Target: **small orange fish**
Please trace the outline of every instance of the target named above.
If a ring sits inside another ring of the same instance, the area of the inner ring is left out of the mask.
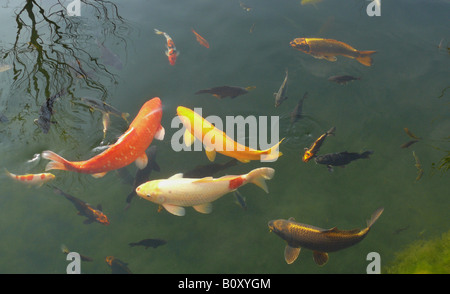
[[[201,36],[192,28],[191,29],[191,30],[194,34],[195,35],[198,42],[202,45],[207,48],[209,48],[209,43]]]
[[[309,54],[318,59],[325,59],[329,61],[336,61],[338,55],[350,58],[355,59],[362,64],[366,66],[371,66],[373,62],[371,55],[377,52],[375,51],[360,51],[356,49],[345,43],[335,40],[331,39],[313,38],[296,38],[290,42],[291,47],[296,49],[307,54]]]
[[[334,135],[335,127],[333,127],[328,131],[320,136],[310,147],[311,148],[305,148],[305,152],[302,159],[304,163],[305,162],[308,162],[311,158],[315,157],[321,146],[325,140],[325,138],[329,136],[330,135]]]
[[[170,65],[175,65],[176,60],[179,53],[176,48],[174,42],[170,36],[168,34],[157,29],[154,29],[155,33],[158,34],[163,34],[166,39],[167,43],[166,48],[167,46],[167,49],[165,53],[167,55]]]
[[[20,175],[13,174],[9,172],[9,171],[5,169],[6,174],[13,179],[19,182],[20,182],[32,185],[36,185],[39,187],[43,185],[45,183],[54,179],[55,177],[53,174],[49,173],[30,174]]]

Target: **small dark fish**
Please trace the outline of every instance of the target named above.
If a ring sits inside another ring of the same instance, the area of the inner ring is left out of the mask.
[[[302,247],[313,251],[313,257],[316,264],[322,266],[326,264],[328,260],[328,252],[333,252],[341,250],[357,244],[365,238],[373,225],[381,215],[384,209],[379,207],[372,215],[371,218],[367,223],[366,229],[340,230],[336,227],[329,229],[324,229],[305,224],[297,223],[292,217],[287,220],[281,219],[269,221],[268,226],[270,231],[274,233],[287,242],[284,253],[285,257],[285,261],[289,264],[293,263],[297,258]]]
[[[273,94],[275,98],[275,107],[277,107],[281,105],[283,101],[284,101],[289,98],[286,96],[287,88],[288,75],[288,71],[286,68],[286,72],[285,77],[278,91],[279,92],[277,92]]]
[[[419,140],[413,140],[409,141],[401,145],[400,148],[407,148],[417,142],[419,142]]]
[[[112,271],[111,273],[114,274],[132,274],[131,270],[128,268],[128,264],[112,256],[107,256],[105,260],[106,262],[110,267]]]
[[[226,86],[218,86],[220,87],[215,87],[207,89],[200,90],[195,93],[195,94],[199,94],[208,93],[220,99],[222,99],[226,97],[234,98],[241,95],[248,93],[248,91],[255,87],[250,87],[242,88],[244,87]]]
[[[410,137],[417,140],[420,140],[420,138],[411,132],[408,128],[404,128],[405,133]]]
[[[86,261],[90,262],[94,260],[90,257],[80,254],[80,258],[82,261]],[[65,254],[71,253],[70,252],[70,250],[63,244],[62,243],[61,248],[62,252]]]
[[[401,228],[400,228],[394,231],[393,234],[396,235],[408,229],[409,229],[409,225],[406,226]]]
[[[352,161],[359,159],[365,159],[369,158],[370,155],[374,153],[374,152],[369,150],[362,153],[351,152],[343,151],[345,152],[336,153],[332,153],[323,155],[319,155],[315,157],[315,162],[320,164],[324,164],[327,165],[329,171],[333,171],[333,166],[344,166],[348,164]]]
[[[308,92],[305,92],[305,93],[301,99],[298,102],[296,106],[292,112],[291,113],[290,119],[291,125],[298,121],[302,116],[303,101],[308,97]]]
[[[303,162],[308,162],[311,158],[315,157],[321,146],[327,137],[334,134],[336,127],[332,127],[332,128],[323,134],[317,139],[313,142],[313,143],[309,148],[305,148],[305,151],[303,156],[302,159]]]
[[[102,212],[101,205],[99,205],[95,208],[87,203],[79,199],[64,192],[56,187],[52,186],[55,193],[65,196],[75,206],[78,211],[78,215],[86,216],[84,217],[88,218],[82,223],[89,224],[93,222],[97,222],[104,225],[109,225],[109,221],[106,215]]]
[[[202,178],[212,176],[218,172],[219,172],[228,168],[236,165],[237,164],[237,160],[233,158],[229,161],[223,164],[217,163],[213,163],[205,165],[202,165],[198,166],[191,170],[184,173],[183,176],[185,178]]]
[[[245,210],[247,210],[247,206],[245,197],[243,197],[241,193],[237,190],[235,190],[234,193],[235,196],[238,204]]]
[[[114,107],[98,99],[92,98],[83,97],[81,98],[80,98],[84,103],[92,109],[100,111],[102,114],[103,131],[105,139],[105,136],[110,124],[110,114],[123,118],[128,124],[128,122],[127,118],[129,117],[129,113],[125,113],[120,111]]]
[[[101,53],[101,57],[103,60],[105,64],[112,66],[118,70],[122,70],[123,66],[122,62],[117,54],[116,54],[102,44],[97,40],[96,41],[96,42],[100,49]]]
[[[45,103],[41,106],[40,111],[39,118],[34,120],[34,123],[38,125],[44,133],[48,133],[50,129],[51,124],[54,123],[51,119],[53,114],[53,107],[55,100],[65,94],[65,90],[64,89],[59,92],[53,96],[47,98]]]
[[[136,246],[144,246],[146,250],[149,247],[156,248],[160,246],[165,245],[167,242],[165,240],[159,239],[146,239],[133,243],[129,243],[129,246],[133,247]]]
[[[344,85],[348,83],[349,82],[356,80],[360,80],[362,78],[360,77],[355,77],[348,75],[338,75],[336,76],[332,76],[327,79],[330,81],[335,82],[339,84]]]
[[[413,153],[412,151],[413,155],[413,156],[415,160],[415,165],[418,170],[418,175],[417,173],[416,181],[419,181],[421,178],[424,172],[424,169],[423,171],[422,166],[418,157],[415,152],[414,150]]]
[[[151,146],[146,153],[147,153],[148,162],[147,163],[146,167],[142,169],[138,169],[134,178],[133,186],[132,190],[126,199],[127,205],[125,209],[129,208],[132,198],[133,198],[137,195],[136,192],[136,188],[140,185],[148,181],[151,173],[154,170],[158,172],[160,171],[160,168],[156,161],[156,146]]]

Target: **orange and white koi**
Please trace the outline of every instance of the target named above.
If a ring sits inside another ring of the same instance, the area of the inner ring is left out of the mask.
[[[179,216],[185,216],[185,207],[192,207],[198,212],[206,214],[212,212],[212,207],[211,203],[224,195],[237,189],[248,183],[252,183],[258,186],[268,193],[268,189],[265,180],[273,179],[274,173],[274,169],[265,167],[255,169],[244,175],[230,175],[215,179],[211,177],[206,177],[201,179],[195,178],[182,178],[183,174],[177,174],[167,179],[149,181],[141,185],[136,188],[136,193],[142,198],[160,205],[166,209],[169,213]]]
[[[148,158],[145,152],[152,142],[153,138],[160,140],[164,139],[164,129],[161,125],[162,111],[162,107],[161,100],[157,97],[149,100],[143,105],[135,118],[130,125],[128,130],[112,145],[108,149],[86,161],[69,161],[51,151],[46,151],[42,152],[42,157],[52,161],[46,165],[46,170],[56,169],[73,171],[81,173],[91,174],[95,177],[102,177],[109,171],[121,168],[130,164],[135,161],[140,170],[147,165]]]
[[[196,40],[203,46],[207,48],[209,48],[209,43],[200,35],[192,28],[191,29],[191,30],[194,34],[196,36]]]
[[[269,149],[263,150],[257,150],[243,145],[236,142],[226,135],[226,133],[222,131],[206,120],[200,115],[188,108],[181,106],[177,107],[177,113],[181,121],[186,129],[184,135],[184,141],[186,146],[190,146],[196,139],[200,139],[205,147],[206,155],[210,161],[214,161],[216,153],[217,152],[236,159],[242,162],[247,163],[253,160],[270,161],[274,161],[283,154],[278,149],[283,139]]]
[[[176,60],[179,53],[176,48],[174,42],[170,36],[168,34],[157,29],[154,29],[155,33],[158,34],[163,34],[166,39],[167,43],[166,48],[167,46],[167,49],[165,53],[167,55],[170,65],[175,65]]]
[[[50,173],[28,174],[22,175],[18,175],[11,173],[7,170],[5,168],[5,173],[11,178],[19,182],[31,185],[35,185],[39,187],[55,178],[55,175],[54,175]]]

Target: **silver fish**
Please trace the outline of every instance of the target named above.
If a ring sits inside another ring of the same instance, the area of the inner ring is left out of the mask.
[[[282,102],[288,98],[286,95],[287,89],[288,74],[288,70],[286,68],[286,75],[284,80],[278,91],[278,92],[273,94],[275,98],[275,107],[276,107],[280,106]]]

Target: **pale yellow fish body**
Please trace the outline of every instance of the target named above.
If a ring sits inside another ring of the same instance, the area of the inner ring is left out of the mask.
[[[177,107],[177,113],[186,130],[184,136],[184,141],[187,146],[189,146],[193,143],[195,139],[201,140],[203,145],[205,148],[207,156],[210,161],[214,161],[216,152],[236,159],[242,162],[246,163],[252,160],[273,161],[277,160],[282,154],[279,150],[279,146],[283,140],[283,139],[268,149],[264,150],[257,150],[238,143],[226,135],[226,133],[216,127],[201,116],[192,110],[182,106]]]
[[[211,203],[226,194],[233,191],[250,182],[260,187],[268,193],[268,190],[264,180],[271,179],[274,175],[274,170],[271,168],[264,167],[255,169],[244,175],[230,175],[215,179],[210,177],[200,179],[194,178],[182,178],[182,174],[177,174],[167,179],[149,181],[136,188],[136,194],[142,198],[160,205],[172,214],[179,216],[185,216],[185,211],[184,207],[192,207],[199,212],[204,213],[211,213]]]

